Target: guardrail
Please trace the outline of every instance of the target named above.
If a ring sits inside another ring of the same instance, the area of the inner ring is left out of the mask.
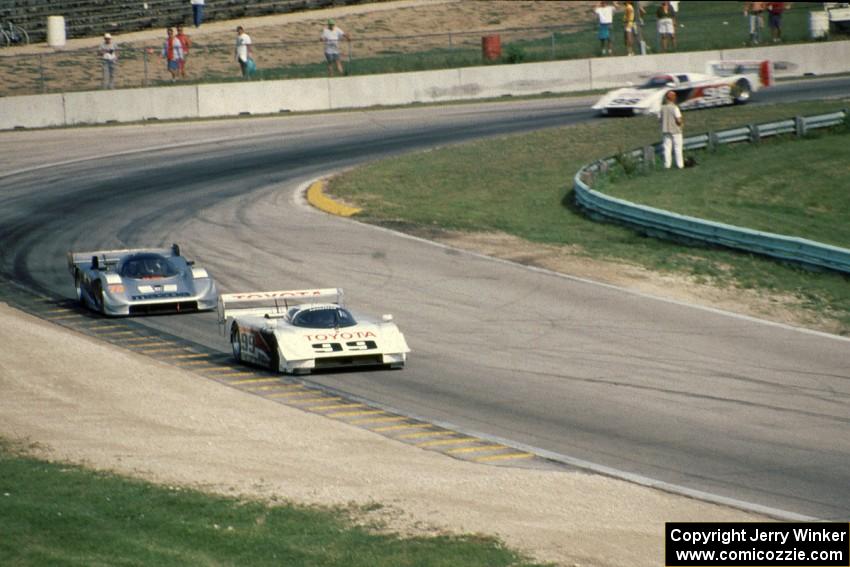
[[[618,161],[613,156],[584,166],[574,176],[574,187],[577,203],[588,216],[597,220],[612,221],[638,229],[650,236],[692,243],[708,244],[748,251],[813,268],[825,268],[850,274],[850,250],[805,239],[758,231],[683,215],[614,198],[592,189],[589,185],[595,175],[606,171]],[[746,126],[691,136],[684,140],[684,148],[689,150],[707,148],[720,144],[743,142],[757,142],[761,138],[785,134],[805,135],[808,130],[837,126],[848,120],[848,110],[808,117],[797,117],[770,123]],[[626,152],[627,156],[645,163],[651,160],[654,166],[655,157],[661,150],[660,143],[648,147]]]

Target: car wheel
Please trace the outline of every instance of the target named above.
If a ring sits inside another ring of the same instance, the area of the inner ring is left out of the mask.
[[[94,285],[92,291],[92,297],[94,304],[95,310],[102,314],[106,315],[104,295],[101,282],[97,281]]]
[[[389,364],[389,369],[394,370],[400,370],[404,368],[405,367],[405,363],[403,362],[399,362],[401,363],[397,363]]]
[[[74,282],[77,300],[82,303],[83,302],[82,283],[82,278],[79,270],[75,270],[74,277]]]
[[[242,362],[241,355],[241,348],[240,335],[238,325],[234,324],[231,330],[231,337],[230,337],[233,355],[234,359],[238,362]]]
[[[748,102],[751,96],[751,90],[750,83],[744,79],[739,79],[732,89],[732,95],[735,104],[742,104]]]

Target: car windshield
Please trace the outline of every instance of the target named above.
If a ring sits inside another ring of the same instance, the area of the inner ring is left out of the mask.
[[[662,87],[667,86],[668,83],[674,82],[674,78],[669,75],[659,75],[653,77],[648,81],[640,88],[647,89],[654,89]]]
[[[120,271],[120,276],[125,277],[138,279],[159,278],[172,277],[178,274],[178,268],[167,258],[163,256],[155,254],[143,254],[131,257],[124,262]]]
[[[303,309],[296,314],[292,320],[292,324],[299,327],[328,329],[326,328],[336,328],[349,327],[357,324],[350,312],[343,308],[336,306],[331,307],[319,307]]]

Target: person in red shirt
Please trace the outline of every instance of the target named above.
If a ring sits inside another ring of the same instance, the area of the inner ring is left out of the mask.
[[[182,53],[183,57],[178,61],[179,73],[181,78],[185,78],[185,64],[190,50],[191,42],[189,36],[185,34],[184,29],[182,24],[178,24],[176,28],[177,31],[176,36],[180,42],[182,47]]]
[[[771,30],[772,38],[774,43],[781,41],[781,23],[783,12],[790,8],[789,2],[767,2],[767,8],[769,15],[769,26]]]

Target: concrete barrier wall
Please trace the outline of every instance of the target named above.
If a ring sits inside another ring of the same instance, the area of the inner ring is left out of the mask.
[[[34,95],[0,98],[0,130],[8,130],[16,128],[38,128],[62,125],[65,124],[63,94],[49,94],[47,95]]]
[[[850,40],[830,42],[629,57],[612,57],[515,65],[494,65],[456,69],[367,76],[279,81],[260,81],[88,92],[0,98],[0,129],[25,128],[163,119],[196,118],[367,107],[535,94],[547,92],[559,93],[612,88],[632,82],[640,82],[648,75],[658,71],[703,71],[710,60],[769,59],[779,64],[776,76],[822,75],[850,71]]]
[[[65,125],[81,124],[100,124],[110,122],[128,122],[154,119],[177,119],[197,116],[198,103],[197,88],[193,86],[173,86],[153,89],[133,89],[106,91],[77,92],[64,94],[65,114]]]

